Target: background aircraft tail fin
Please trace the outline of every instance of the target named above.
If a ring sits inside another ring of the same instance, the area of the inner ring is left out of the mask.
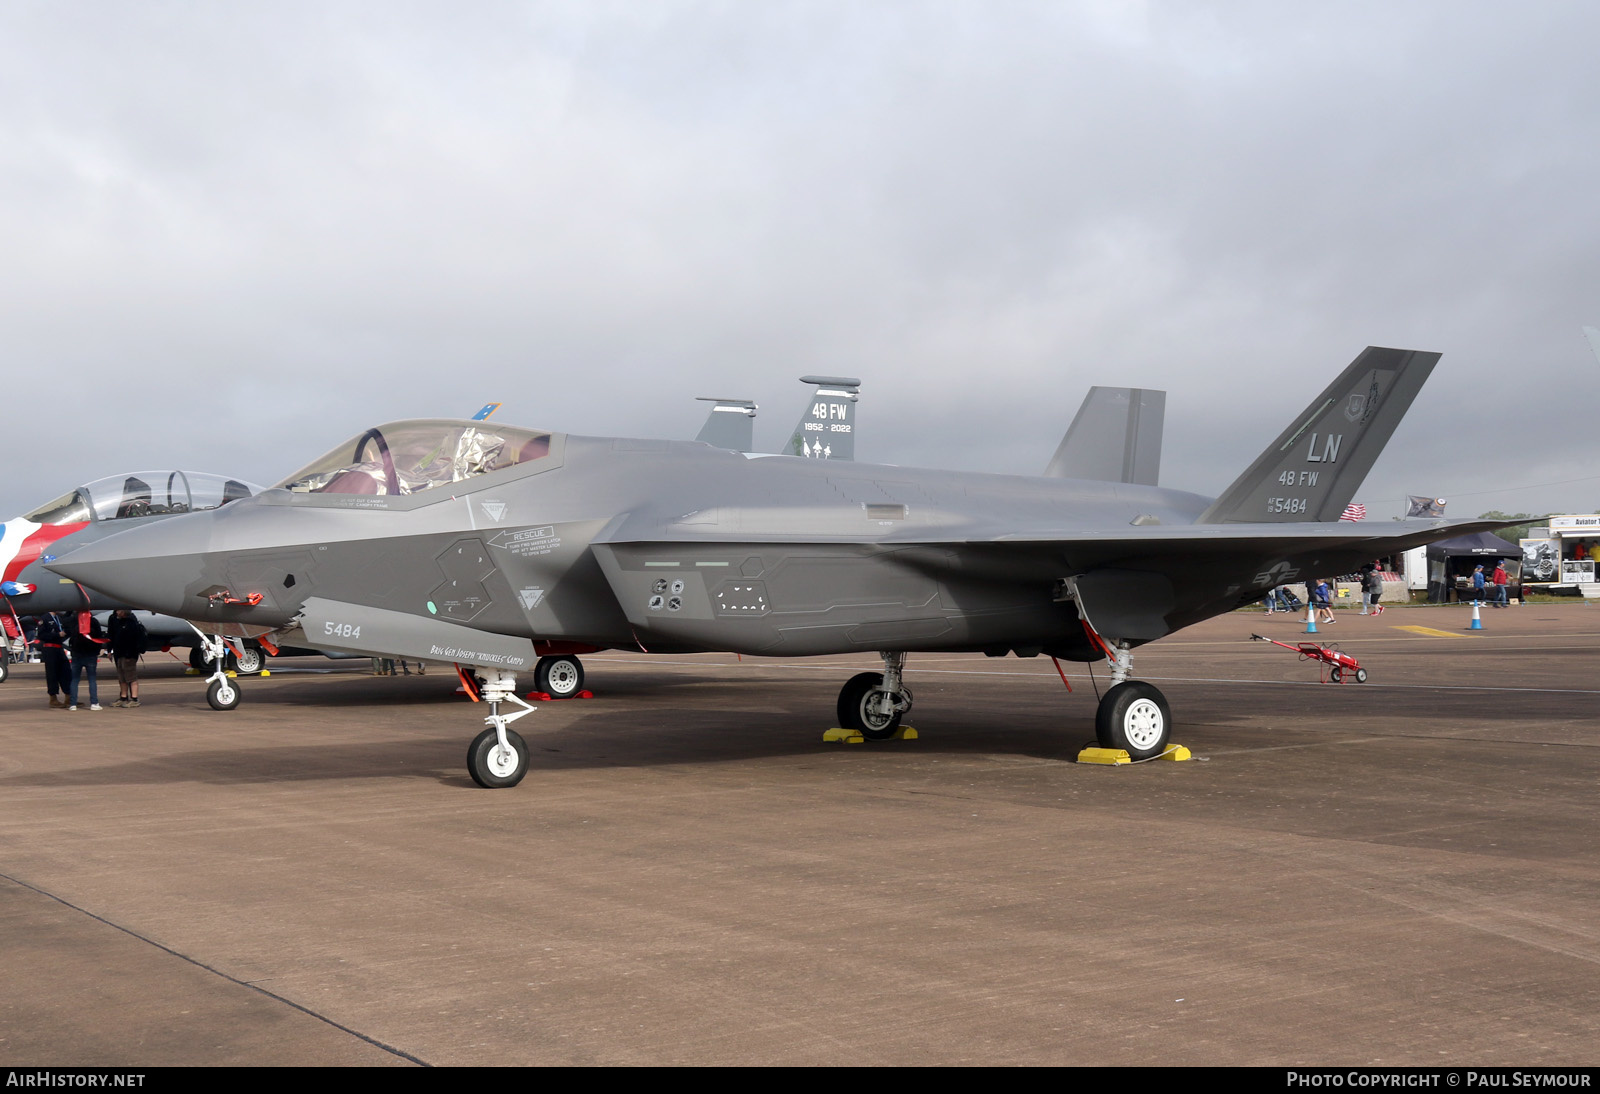
[[[1197,523],[1335,521],[1339,519],[1440,357],[1438,353],[1367,347],[1198,519]]]
[[[1158,485],[1166,392],[1158,390],[1092,386],[1043,474],[1047,477],[1081,479],[1149,485]]]
[[[707,397],[697,397],[699,401],[709,401],[715,404],[708,414],[708,418],[695,439],[715,446],[740,452],[750,452],[753,448],[753,421],[758,409],[757,404],[750,400]]]
[[[1600,359],[1600,331],[1592,327],[1585,326],[1583,329],[1585,335],[1588,340],[1592,350],[1598,359]]]
[[[487,420],[503,405],[499,402],[490,402],[483,407],[473,416],[471,420],[478,421]]]
[[[784,454],[839,460],[854,460],[856,405],[859,395],[860,379],[846,377],[802,376],[800,381],[817,387],[784,450]]]

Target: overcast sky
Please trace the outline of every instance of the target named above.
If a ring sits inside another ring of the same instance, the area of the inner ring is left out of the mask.
[[[14,515],[83,481],[126,470],[180,465],[272,482],[371,423],[406,416],[465,416],[495,398],[502,421],[576,433],[693,437],[705,414],[696,394],[757,399],[757,444],[779,446],[804,405],[803,372],[861,376],[860,460],[1037,474],[1092,383],[1168,390],[1162,484],[1216,495],[1364,345],[1440,350],[1444,358],[1357,498],[1386,519],[1409,492],[1445,495],[1452,517],[1498,509],[1594,512],[1600,505],[1600,369],[1579,328],[1600,323],[1600,4],[1564,3],[781,3],[157,3],[0,0],[0,347],[7,451],[0,515]]]

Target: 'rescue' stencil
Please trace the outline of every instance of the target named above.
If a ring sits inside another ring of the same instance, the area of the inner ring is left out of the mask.
[[[544,526],[511,531],[501,532],[490,540],[490,546],[505,550],[518,557],[526,558],[547,555],[561,545],[561,540],[553,526]]]

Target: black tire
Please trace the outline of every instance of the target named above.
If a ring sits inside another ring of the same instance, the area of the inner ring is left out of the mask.
[[[216,711],[230,711],[238,706],[242,698],[242,693],[236,682],[226,679],[212,681],[208,686],[206,696],[208,704]]]
[[[497,732],[492,727],[484,730],[472,741],[467,754],[467,764],[470,775],[479,786],[486,788],[507,788],[517,785],[526,773],[528,765],[528,751],[524,740],[516,733],[508,729],[505,734],[514,754],[514,765],[509,765],[499,758],[499,745]]]
[[[886,722],[881,714],[866,709],[868,697],[882,690],[883,674],[875,672],[865,672],[852,677],[842,688],[838,697],[837,711],[840,727],[857,731],[867,740],[885,740],[893,738],[900,725],[902,712],[897,711]]]
[[[1132,759],[1145,759],[1159,755],[1167,748],[1172,722],[1169,705],[1163,694],[1156,687],[1141,681],[1124,681],[1106,693],[1097,710],[1096,727],[1097,737],[1102,747],[1125,750]]]
[[[1366,670],[1362,668],[1358,668],[1355,672],[1355,678],[1357,683],[1366,683],[1368,676]]]
[[[243,656],[230,655],[230,659],[238,672],[243,675],[254,675],[260,673],[266,666],[266,654],[260,647],[247,644],[243,648]]]
[[[1343,679],[1343,672],[1340,667],[1336,666],[1330,669],[1330,680],[1334,683],[1341,683]]]
[[[206,661],[204,651],[202,647],[196,646],[190,648],[189,659],[189,666],[197,671],[205,671],[208,662]]]
[[[553,699],[564,699],[573,697],[583,690],[584,680],[584,670],[578,658],[570,655],[544,656],[537,663],[535,670],[535,690],[549,694]]]
[[[5,650],[0,650],[0,683],[4,683],[9,678],[10,670],[10,652]]]

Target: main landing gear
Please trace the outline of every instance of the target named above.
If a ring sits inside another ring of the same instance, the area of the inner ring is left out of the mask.
[[[484,720],[489,727],[476,736],[467,750],[467,765],[472,778],[480,786],[487,788],[502,788],[516,786],[527,772],[528,752],[524,739],[508,728],[509,724],[537,709],[516,694],[516,678],[514,673],[493,669],[480,671],[461,669],[463,681],[475,698],[489,703],[490,713]],[[508,700],[525,708],[507,715],[500,714],[500,705]]]
[[[546,693],[551,699],[566,699],[574,697],[583,690],[584,678],[583,666],[576,655],[554,655],[540,658],[535,667],[535,691]]]
[[[1100,641],[1112,668],[1112,686],[1100,701],[1096,716],[1096,735],[1101,748],[1125,750],[1132,760],[1146,759],[1161,755],[1167,747],[1172,721],[1169,704],[1159,689],[1146,682],[1127,679],[1131,668],[1131,654],[1126,643],[1120,640]]]
[[[912,707],[912,695],[901,679],[906,655],[902,652],[883,652],[884,673],[866,672],[858,674],[845,683],[838,697],[837,711],[840,727],[857,731],[867,740],[885,740],[893,738],[905,713]]]

